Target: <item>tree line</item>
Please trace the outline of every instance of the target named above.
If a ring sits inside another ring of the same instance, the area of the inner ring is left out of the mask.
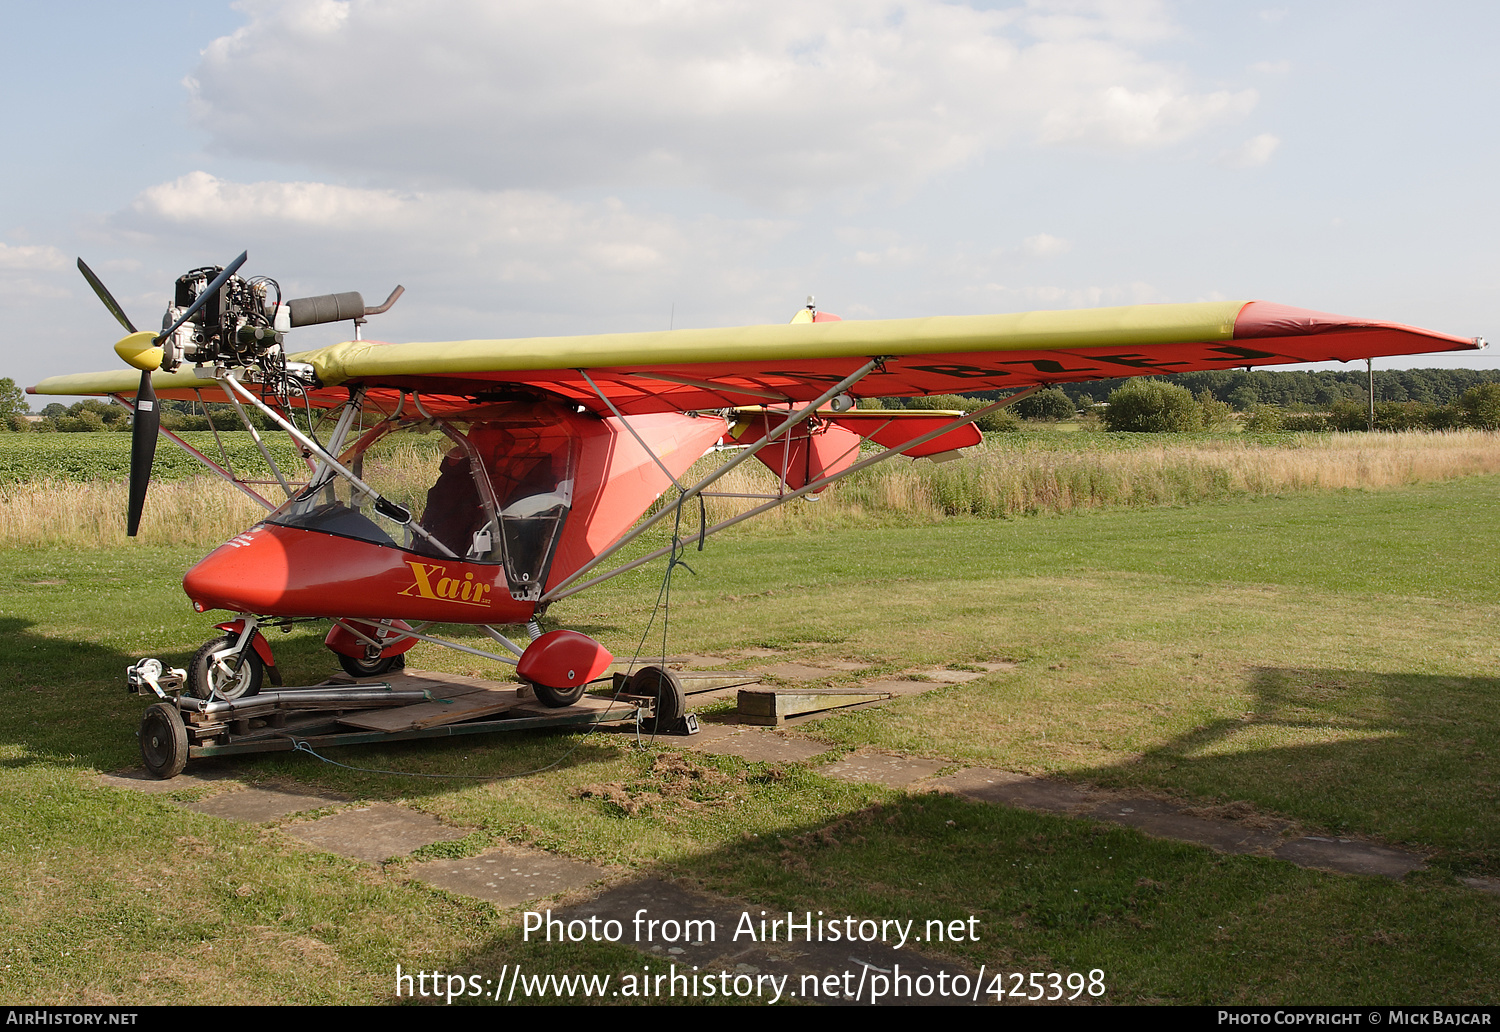
[[[98,398],[91,398],[68,405],[57,402],[46,404],[38,418],[31,412],[27,397],[11,378],[0,378],[0,432],[69,432],[124,431],[130,428],[130,414],[124,406]],[[171,431],[219,430],[240,430],[244,427],[235,408],[231,404],[162,400],[160,404],[162,416],[161,425]],[[257,410],[248,410],[258,429],[267,430],[276,428]]]

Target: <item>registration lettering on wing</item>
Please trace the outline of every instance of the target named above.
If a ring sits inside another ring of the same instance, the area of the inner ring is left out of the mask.
[[[414,582],[397,593],[402,596],[422,598],[488,608],[490,604],[487,597],[493,586],[474,579],[473,572],[466,573],[460,578],[442,564],[431,564],[407,560],[407,564],[414,575]]]

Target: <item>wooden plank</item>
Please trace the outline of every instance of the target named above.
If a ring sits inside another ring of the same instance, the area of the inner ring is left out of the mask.
[[[758,673],[749,672],[719,671],[679,671],[678,675],[683,684],[684,693],[690,696],[711,691],[759,684],[762,679]]]
[[[743,723],[766,726],[775,726],[784,722],[787,717],[831,710],[890,699],[892,693],[864,690],[748,689],[739,691],[737,709]]]
[[[610,697],[597,697],[585,695],[574,705],[562,708],[549,707],[534,699],[523,700],[514,711],[515,715],[532,717],[575,716],[584,713],[592,713],[602,717],[607,713],[611,719],[625,719],[635,712],[635,703],[623,699],[612,703]]]
[[[393,709],[345,714],[338,719],[341,724],[368,730],[383,731],[414,730],[439,726],[503,712],[516,708],[525,700],[519,699],[517,688],[493,688],[467,690],[453,697]]]
[[[507,685],[470,676],[432,672],[407,670],[394,672],[380,679],[390,684],[394,688],[418,688],[432,691],[435,698],[454,699],[473,692],[500,689],[515,690],[514,682]]]

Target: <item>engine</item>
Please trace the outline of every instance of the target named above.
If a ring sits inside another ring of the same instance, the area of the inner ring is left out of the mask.
[[[367,316],[387,311],[404,290],[399,285],[381,307],[367,308],[359,291],[283,300],[279,283],[265,276],[247,278],[231,274],[202,303],[196,312],[160,343],[163,349],[162,370],[173,371],[182,365],[234,367],[250,372],[246,379],[280,387],[290,381],[311,385],[311,368],[285,362],[285,333],[296,327],[349,320],[355,322],[355,338]],[[218,279],[224,267],[208,266],[187,272],[176,280],[173,303],[163,316],[163,331],[171,328]]]

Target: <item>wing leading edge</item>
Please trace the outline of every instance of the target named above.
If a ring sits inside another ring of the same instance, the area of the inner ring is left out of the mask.
[[[421,391],[425,395],[476,396],[522,386],[545,389],[597,410],[605,407],[596,389],[624,413],[699,409],[813,399],[873,357],[884,361],[857,386],[859,395],[892,397],[983,391],[1118,377],[1479,349],[1484,342],[1397,324],[1354,319],[1264,302],[1235,301],[897,320],[844,321],[587,336],[395,344],[353,340],[290,357],[312,365],[325,388],[316,392],[332,404],[346,396],[340,384]],[[135,373],[122,372],[51,377],[30,390],[53,395],[130,393],[136,387]],[[217,385],[186,370],[152,375],[158,396],[186,398]]]

